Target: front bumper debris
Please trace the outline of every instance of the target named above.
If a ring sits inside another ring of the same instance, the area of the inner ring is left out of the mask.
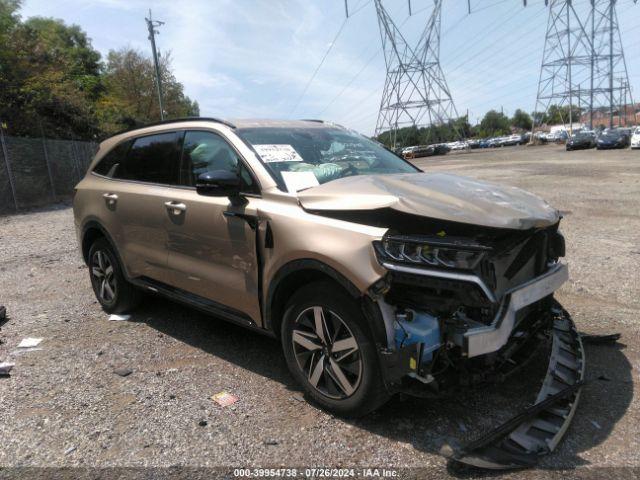
[[[467,330],[460,342],[469,358],[497,351],[506,344],[513,331],[516,321],[516,315],[519,310],[534,303],[556,291],[568,278],[568,268],[565,264],[557,263],[544,274],[507,292],[504,296],[500,309],[491,325],[481,326]]]
[[[566,432],[576,410],[582,384],[584,380],[585,364],[584,353],[581,338],[567,312],[559,308],[555,308],[552,332],[552,348],[547,372],[534,405],[482,437],[457,450],[449,449],[452,460],[481,468],[500,469],[527,468],[534,465],[538,457],[554,450]]]

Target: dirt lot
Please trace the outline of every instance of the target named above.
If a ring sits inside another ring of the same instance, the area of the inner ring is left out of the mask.
[[[545,367],[536,366],[503,386],[471,392],[452,401],[429,401],[397,397],[375,414],[353,422],[335,418],[304,402],[288,373],[277,342],[159,299],[148,300],[128,322],[110,322],[95,301],[86,270],[77,252],[71,208],[64,206],[0,218],[0,303],[6,304],[10,319],[0,331],[0,359],[16,362],[11,378],[0,378],[0,467],[51,466],[148,467],[364,466],[423,467],[420,477],[468,476],[480,473],[454,467],[437,453],[445,439],[471,439],[532,401]],[[640,382],[640,151],[568,152],[557,146],[507,148],[450,155],[417,162],[427,170],[448,171],[524,188],[542,196],[563,212],[571,278],[557,296],[573,316],[580,330],[591,333],[622,332],[622,344],[615,346],[587,346],[587,377],[593,380],[585,387],[575,420],[560,448],[541,462],[542,468],[567,470],[553,476],[597,476],[615,473],[606,467],[640,467],[640,403],[634,389]],[[234,407],[219,408],[209,398],[224,389],[241,397]],[[42,337],[41,350],[17,354],[13,351],[23,337]],[[507,477],[542,477],[542,472],[507,473]],[[133,372],[124,378],[114,373],[117,368],[129,368]],[[614,470],[616,475],[630,475],[628,470]]]

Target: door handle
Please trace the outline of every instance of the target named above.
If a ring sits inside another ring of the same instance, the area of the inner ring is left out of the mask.
[[[104,192],[103,197],[108,205],[112,206],[116,203],[118,199],[118,195],[117,194],[109,193],[105,193]]]
[[[168,201],[164,203],[165,207],[169,210],[175,215],[180,215],[181,213],[186,211],[187,207],[184,203],[177,202],[173,201]]]

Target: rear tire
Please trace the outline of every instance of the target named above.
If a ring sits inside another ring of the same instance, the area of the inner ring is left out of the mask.
[[[108,313],[123,313],[129,311],[139,304],[141,297],[141,292],[126,280],[116,254],[110,243],[104,238],[99,238],[92,245],[89,251],[89,274],[94,292],[104,311]]]
[[[355,417],[364,415],[379,407],[388,400],[389,396],[384,386],[374,343],[369,336],[367,325],[356,301],[335,285],[328,282],[316,282],[301,288],[295,293],[288,303],[282,324],[281,337],[284,353],[290,372],[312,400],[324,409],[342,416]]]

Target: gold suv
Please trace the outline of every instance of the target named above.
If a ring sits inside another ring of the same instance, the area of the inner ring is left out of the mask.
[[[508,360],[527,355],[541,330],[549,329],[554,305],[552,294],[567,278],[567,267],[558,260],[564,255],[564,239],[558,231],[559,213],[539,198],[516,188],[502,187],[444,173],[425,173],[376,142],[343,127],[318,121],[224,120],[199,118],[169,121],[115,135],[102,143],[84,179],[77,186],[73,205],[79,243],[97,299],[106,312],[125,312],[135,307],[143,291],[163,295],[235,323],[280,338],[289,369],[311,399],[325,408],[343,415],[360,415],[380,406],[393,392],[415,389],[435,394],[489,375]]]

